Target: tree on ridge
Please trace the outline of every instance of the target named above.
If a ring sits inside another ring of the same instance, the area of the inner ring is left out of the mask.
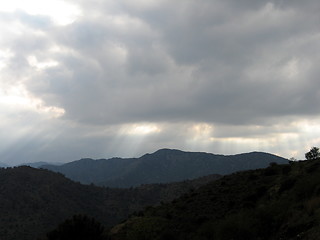
[[[309,152],[308,151],[305,155],[305,158],[308,160],[316,160],[320,159],[320,155],[319,148],[317,147],[312,147]]]

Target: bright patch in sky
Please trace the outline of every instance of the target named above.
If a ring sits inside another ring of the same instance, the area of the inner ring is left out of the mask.
[[[31,55],[33,56],[29,56],[27,59],[29,63],[32,67],[34,67],[39,70],[45,69],[51,67],[57,66],[59,63],[53,60],[43,62],[39,62],[37,58],[38,57]]]
[[[291,58],[284,67],[283,69],[283,73],[284,77],[288,77],[286,78],[291,79],[296,78],[299,73],[299,68],[298,70],[299,64],[299,60],[296,58]]]
[[[212,135],[214,131],[214,127],[212,124],[204,123],[196,123],[198,124],[193,124],[188,130],[188,136],[187,143],[188,147],[194,151],[200,151],[205,150],[208,146],[208,145],[212,143],[213,140]]]
[[[7,66],[7,61],[12,57],[13,57],[14,54],[9,50],[8,49],[2,50],[0,48],[0,70]]]
[[[65,111],[64,109],[52,106],[46,106],[41,99],[35,97],[30,95],[24,88],[23,85],[16,85],[18,86],[13,86],[9,88],[6,88],[5,91],[0,91],[0,105],[6,106],[5,107],[5,109],[15,109],[15,111],[20,110],[24,110],[33,111],[38,113],[42,113],[48,115],[49,117],[56,118],[60,117],[64,115]]]
[[[24,11],[31,15],[44,15],[48,16],[53,19],[54,22],[59,25],[66,25],[72,23],[81,14],[81,10],[77,7],[65,1],[57,0],[48,0],[44,1],[40,0],[12,0],[8,1],[0,1],[0,13],[1,11],[5,12]]]
[[[130,126],[127,132],[130,135],[146,135],[160,132],[161,131],[160,128],[155,125],[151,124],[135,124],[131,126]]]

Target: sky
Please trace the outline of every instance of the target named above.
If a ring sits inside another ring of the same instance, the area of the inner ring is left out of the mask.
[[[320,67],[320,4],[318,0],[299,1],[295,0],[175,0],[90,0],[11,0],[0,2],[0,162],[11,164],[40,161],[57,162],[67,162],[82,158],[138,157],[162,148],[171,148],[189,151],[202,151],[226,155],[255,151],[267,152],[290,158],[304,159],[304,154],[313,146],[320,146]]]

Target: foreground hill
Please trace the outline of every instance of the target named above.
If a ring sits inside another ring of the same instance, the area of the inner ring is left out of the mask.
[[[158,204],[162,201],[170,201],[179,196],[210,181],[220,177],[216,175],[213,175],[192,181],[170,184],[146,185],[132,189],[112,189],[80,184],[72,181],[66,178],[61,174],[55,173],[42,169],[36,169],[25,166],[12,168],[0,169],[0,240],[14,240],[18,239],[33,240],[38,236],[52,229],[65,219],[77,214],[84,214],[95,218],[107,227],[115,224],[124,219],[130,214],[136,211],[142,210],[145,206]]]
[[[99,185],[113,187],[126,187],[137,186],[141,184],[156,183],[165,183],[192,179],[211,174],[229,174],[237,171],[261,168],[267,167],[272,162],[283,164],[288,162],[288,160],[268,153],[256,152],[226,156],[200,152],[186,152],[177,150],[163,149],[151,154],[147,154],[139,158],[130,158],[126,159],[118,158],[94,160],[92,159],[83,159],[58,166],[46,165],[41,167],[60,173],[71,179],[86,184],[93,183]]]
[[[111,240],[164,239],[190,240],[194,239],[212,239],[223,240],[233,239],[242,240],[259,239],[263,240],[280,239],[303,239],[314,240],[319,239],[320,233],[320,160],[297,162],[287,165],[273,165],[265,169],[240,172],[226,176],[172,202],[158,207],[148,209],[132,217],[125,222],[113,228],[110,232]]]

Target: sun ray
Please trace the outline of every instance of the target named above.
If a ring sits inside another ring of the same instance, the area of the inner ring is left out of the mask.
[[[65,1],[59,0],[49,0],[45,1],[37,0],[30,0],[26,1],[20,0],[12,0],[10,1],[1,1],[0,6],[0,12],[5,12],[24,11],[31,15],[45,15],[50,17],[53,21],[55,23],[59,25],[66,25],[70,24],[76,20],[81,14],[81,10],[76,6],[69,3]]]

